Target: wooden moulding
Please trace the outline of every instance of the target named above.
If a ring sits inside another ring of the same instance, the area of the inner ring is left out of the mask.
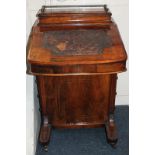
[[[96,65],[77,65],[55,66],[47,66],[31,65],[31,68],[28,73],[31,74],[37,75],[54,76],[59,76],[76,75],[88,75],[93,74],[91,75],[108,74],[112,74],[125,71],[126,69],[125,62],[119,62],[115,63],[100,64]]]

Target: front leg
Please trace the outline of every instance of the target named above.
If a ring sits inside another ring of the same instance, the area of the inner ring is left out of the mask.
[[[42,124],[40,130],[39,142],[43,145],[45,151],[48,151],[48,147],[47,147],[50,140],[51,130],[51,125],[49,124],[48,117],[47,116],[43,116],[43,119]]]
[[[116,124],[115,123],[113,114],[111,114],[109,119],[105,126],[107,138],[108,143],[113,147],[115,147],[118,140],[117,131]]]
[[[111,85],[110,94],[109,109],[109,117],[105,125],[106,133],[107,137],[107,141],[111,144],[112,147],[116,147],[115,146],[118,140],[117,133],[116,125],[114,119],[115,104],[116,88],[117,74],[112,74],[111,77]]]
[[[38,89],[38,94],[41,110],[40,108],[41,112],[41,116],[42,120],[41,124],[39,137],[39,141],[43,146],[45,151],[49,150],[48,149],[47,147],[50,140],[51,129],[51,125],[50,125],[48,116],[47,111],[47,103],[46,98],[45,83],[45,78],[42,76],[36,76],[36,80]]]

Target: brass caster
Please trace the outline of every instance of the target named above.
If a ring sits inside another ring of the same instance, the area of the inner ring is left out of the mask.
[[[44,146],[44,148],[43,148],[45,152],[48,152],[48,146]]]
[[[110,143],[111,147],[115,149],[117,148],[116,143]]]
[[[113,141],[109,141],[109,145],[110,144],[112,148],[116,149],[117,147],[117,141],[119,140],[115,140]]]

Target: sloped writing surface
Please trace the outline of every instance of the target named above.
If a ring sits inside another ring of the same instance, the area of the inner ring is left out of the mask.
[[[56,31],[46,32],[44,33],[43,42],[43,46],[51,51],[53,55],[86,55],[103,54],[104,50],[104,48],[107,48],[112,46],[112,42],[110,37],[108,36],[104,30],[98,30],[93,29],[95,30],[76,30],[64,31],[66,30]]]

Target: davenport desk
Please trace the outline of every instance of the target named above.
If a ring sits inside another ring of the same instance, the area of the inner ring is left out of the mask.
[[[115,102],[116,88],[117,74],[126,70],[126,63],[127,55],[123,44],[116,24],[111,18],[111,14],[106,6],[95,6],[91,7],[85,6],[86,7],[78,6],[79,7],[69,6],[65,10],[63,7],[49,6],[43,6],[39,11],[37,15],[38,18],[32,28],[27,47],[27,72],[37,77],[36,79],[41,110],[41,115],[42,121],[40,129],[39,141],[47,151],[47,146],[49,142],[52,128],[74,128],[97,127],[105,127],[108,142],[113,146],[117,143],[117,132],[114,117]]]

